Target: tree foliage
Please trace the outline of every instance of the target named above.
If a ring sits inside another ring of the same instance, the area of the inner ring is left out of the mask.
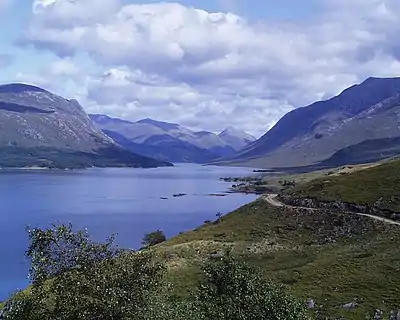
[[[37,229],[29,230],[30,244],[27,254],[31,261],[31,269],[30,274],[32,285],[29,289],[14,295],[5,305],[1,319],[10,320],[179,320],[304,320],[308,318],[302,304],[288,295],[280,288],[269,284],[257,270],[228,254],[206,261],[202,267],[203,272],[197,287],[189,298],[178,299],[170,295],[170,286],[163,277],[163,267],[157,261],[151,250],[131,252],[120,250],[114,245],[114,236],[102,244],[91,241],[86,231],[74,232],[71,226],[64,225],[45,230]]]
[[[146,319],[147,297],[156,289],[163,268],[153,260],[149,253],[135,253],[119,250],[113,245],[114,237],[110,238],[103,245],[91,241],[86,231],[74,232],[71,226],[62,225],[45,231],[38,229],[28,230],[31,243],[26,255],[31,259],[30,277],[32,284],[30,291],[17,294],[7,303],[4,309],[4,319],[45,320],[77,320]]]
[[[260,271],[235,258],[228,253],[221,258],[209,260],[203,267],[204,281],[200,284],[197,299],[197,306],[202,319],[213,320],[279,320],[283,319],[288,320],[298,320],[309,319],[303,304],[291,297],[281,288],[270,284],[263,277]]]
[[[166,241],[166,237],[163,231],[162,230],[159,230],[145,234],[142,240],[142,245],[145,247],[150,247]]]

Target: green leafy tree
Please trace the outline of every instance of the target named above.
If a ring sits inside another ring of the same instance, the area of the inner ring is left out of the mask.
[[[229,254],[217,259],[212,259],[205,264],[203,269],[204,275],[204,281],[200,284],[197,299],[197,306],[202,319],[209,320],[301,320],[309,319],[306,310],[302,303],[289,296],[282,288],[272,285],[265,280],[260,272],[247,264],[236,259]]]
[[[31,267],[30,276],[32,285],[29,291],[19,293],[6,303],[3,317],[7,320],[84,320],[147,319],[146,313],[149,308],[148,299],[156,290],[162,274],[162,268],[148,252],[136,253],[120,250],[114,246],[114,237],[110,238],[103,244],[96,243],[91,241],[86,231],[74,232],[71,226],[63,225],[46,230],[37,229],[29,230],[29,235],[31,243],[26,255],[31,259]]]
[[[145,247],[150,247],[166,241],[166,237],[163,231],[159,230],[153,232],[145,234],[142,240],[142,245]]]

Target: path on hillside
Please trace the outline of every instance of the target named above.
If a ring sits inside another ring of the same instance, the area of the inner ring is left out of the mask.
[[[320,209],[297,206],[287,205],[281,202],[277,199],[277,194],[268,194],[261,197],[271,205],[275,207],[283,207],[295,209],[303,209],[311,211],[315,211]],[[385,218],[368,214],[353,212],[349,212],[357,215],[366,217],[386,223],[394,225],[400,226],[400,222],[398,222]]]

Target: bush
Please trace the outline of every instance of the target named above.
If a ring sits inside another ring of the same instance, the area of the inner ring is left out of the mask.
[[[149,308],[147,297],[157,289],[162,269],[148,253],[135,253],[118,250],[113,244],[114,238],[109,238],[105,244],[93,243],[85,231],[74,232],[70,226],[61,226],[46,230],[34,229],[29,231],[31,243],[26,255],[31,259],[31,270],[30,274],[32,285],[30,289],[16,295],[5,304],[3,317],[7,320],[51,320],[56,319],[63,320],[122,319],[147,319],[145,314]]]
[[[92,242],[86,231],[74,232],[70,226],[55,227],[47,230],[34,229],[29,231],[30,245],[27,254],[31,261],[31,288],[15,295],[5,304],[1,318],[7,320],[112,320],[116,319],[155,320],[301,320],[308,319],[303,305],[285,293],[282,288],[274,286],[265,281],[260,272],[228,254],[216,255],[202,265],[203,275],[191,297],[181,300],[171,294],[171,287],[163,277],[163,266],[156,262],[157,258],[149,251],[132,252],[120,250],[113,245],[114,237],[110,238],[103,244]]]
[[[214,320],[299,320],[308,319],[307,313],[302,303],[287,295],[282,288],[270,284],[264,279],[259,271],[238,260],[229,254],[217,259],[212,259],[203,266],[204,280],[200,285],[197,300],[197,306],[201,315],[201,319]]]
[[[150,247],[166,241],[166,237],[162,230],[158,230],[153,232],[152,232],[145,235],[142,240],[142,245],[145,247]]]

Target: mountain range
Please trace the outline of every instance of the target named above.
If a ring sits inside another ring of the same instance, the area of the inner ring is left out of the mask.
[[[177,124],[162,122],[150,119],[144,119],[136,122],[132,122],[99,114],[93,114],[89,116],[95,124],[106,134],[127,150],[163,161],[176,162],[184,162],[205,163],[234,154],[257,139],[244,132],[237,130],[232,127],[226,129],[218,135],[207,131],[193,131]]]
[[[0,86],[0,167],[55,167],[68,168],[100,166],[119,166],[142,167],[170,166],[172,162],[214,163],[221,165],[234,165],[282,169],[328,167],[374,161],[400,155],[400,78],[369,78],[363,82],[350,87],[331,99],[316,102],[308,106],[295,109],[284,116],[276,125],[257,140],[249,134],[230,127],[218,134],[206,131],[194,131],[177,124],[145,119],[135,122],[114,118],[104,115],[87,115],[80,104],[75,100],[67,99],[35,86],[15,83]]]
[[[337,96],[325,101],[316,102],[308,106],[295,109],[284,116],[277,124],[258,140],[250,144],[232,157],[228,157],[219,164],[242,165],[267,168],[284,168],[308,166],[334,166],[352,163],[370,162],[400,154],[400,78],[369,78],[362,83],[349,87]]]
[[[0,167],[34,167],[79,168],[97,166],[101,167],[108,166],[151,167],[172,165],[169,163],[163,162],[129,152],[117,144],[94,125],[79,103],[75,100],[69,100],[40,88],[30,85],[15,83],[0,86]]]

